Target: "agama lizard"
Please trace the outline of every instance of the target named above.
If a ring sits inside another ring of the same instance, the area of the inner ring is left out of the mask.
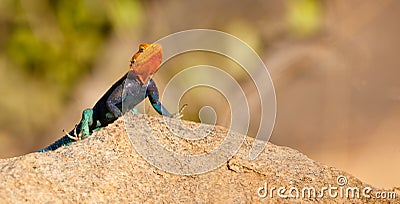
[[[106,126],[114,121],[123,114],[122,103],[129,99],[129,107],[132,108],[148,97],[154,109],[161,115],[168,117],[181,117],[180,111],[175,114],[170,114],[163,105],[159,102],[159,95],[157,87],[151,76],[158,70],[162,60],[162,47],[158,44],[141,44],[137,53],[131,58],[128,72],[120,79],[112,85],[109,89],[97,102],[92,109],[85,109],[82,114],[82,120],[76,125],[74,129],[58,140],[46,148],[39,150],[39,152],[43,152],[56,149],[62,146],[68,145],[77,140],[83,139],[87,137],[92,133]],[[124,93],[124,87],[126,88]]]

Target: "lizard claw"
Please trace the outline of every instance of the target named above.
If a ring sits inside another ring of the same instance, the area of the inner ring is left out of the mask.
[[[74,136],[73,136],[63,129],[62,131],[70,138],[74,140],[77,140],[78,138]]]
[[[181,119],[183,117],[183,113],[182,113],[186,108],[188,105],[189,104],[184,104],[177,113],[173,114],[172,117],[173,118],[177,119]]]
[[[63,129],[63,132],[70,138],[77,141],[77,140],[81,140],[83,138],[81,133],[77,134],[76,128],[77,130],[77,125],[75,125],[74,131],[74,135],[72,135],[67,132]]]

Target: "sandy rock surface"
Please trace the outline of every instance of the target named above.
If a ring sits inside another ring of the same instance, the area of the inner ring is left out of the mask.
[[[129,138],[145,140],[146,135],[152,134],[167,150],[186,155],[201,154],[209,152],[223,142],[227,134],[227,129],[220,127],[201,126],[198,131],[208,131],[209,136],[196,141],[180,138],[173,135],[170,130],[189,136],[192,134],[182,127],[197,128],[200,124],[184,121],[180,123],[174,119],[141,115],[127,115],[117,121],[103,130],[95,133],[89,138],[52,152],[42,153],[33,153],[18,157],[0,160],[0,200],[10,203],[21,202],[37,203],[54,202],[158,202],[188,202],[209,203],[213,202],[246,203],[252,202],[276,203],[311,202],[348,203],[363,203],[367,202],[376,203],[389,202],[400,203],[399,198],[390,200],[367,198],[362,195],[363,188],[371,195],[379,191],[396,191],[399,196],[399,189],[383,189],[369,185],[347,173],[311,160],[301,153],[288,147],[277,146],[269,143],[259,157],[250,161],[248,155],[254,139],[247,137],[241,146],[239,152],[216,169],[206,173],[194,175],[179,175],[168,173],[155,167],[144,160],[132,144]],[[360,188],[360,198],[347,198],[345,194],[341,196],[340,191],[341,186],[344,193],[347,187]],[[302,191],[304,187],[313,187],[316,191],[317,196],[309,198],[307,191],[303,196]],[[335,198],[326,190],[322,198],[318,197],[322,189],[330,187],[337,188]],[[145,148],[154,152],[153,158],[167,156],[161,151],[157,151],[153,145]],[[296,196],[296,188],[299,193],[297,198],[283,198],[277,194],[279,188],[286,188],[283,197],[292,195]],[[176,166],[178,170],[185,167],[174,159],[166,165]],[[338,185],[338,177],[348,180],[343,186]],[[232,134],[238,138],[245,138],[238,134]],[[144,147],[152,143],[143,142]],[[265,195],[265,188],[269,193]]]

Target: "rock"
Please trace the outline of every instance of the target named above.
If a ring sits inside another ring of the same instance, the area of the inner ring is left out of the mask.
[[[140,156],[130,141],[125,129],[123,118],[130,124],[134,131],[130,131],[130,138],[143,138],[143,135],[151,133],[170,150],[183,154],[200,154],[208,152],[222,142],[228,131],[222,127],[215,127],[205,126],[211,129],[211,136],[195,141],[175,137],[169,130],[176,128],[182,134],[188,134],[185,129],[179,127],[199,127],[197,123],[185,121],[181,124],[174,119],[141,115],[125,116],[103,130],[95,133],[89,138],[52,152],[40,153],[33,153],[18,157],[0,160],[1,177],[0,192],[0,200],[11,203],[20,202],[38,203],[51,202],[129,202],[166,202],[170,203],[183,202],[217,203],[233,202],[237,203],[252,202],[281,203],[306,202],[352,203],[379,202],[400,202],[399,198],[387,200],[363,197],[362,191],[366,189],[370,196],[379,191],[388,191],[365,183],[345,172],[319,163],[308,158],[299,152],[290,148],[278,146],[268,143],[262,154],[254,160],[248,160],[248,153],[255,139],[247,137],[241,147],[239,152],[221,166],[209,172],[195,175],[179,175],[168,173],[153,166]],[[306,187],[312,187],[317,191],[317,195],[321,195],[321,189],[332,187],[334,199],[326,189],[322,198],[315,196],[308,197],[307,188],[303,197],[302,190]],[[359,188],[360,198],[345,195],[347,187]],[[299,194],[297,198],[283,198],[278,195],[278,188],[285,188],[284,196],[296,195],[296,188]],[[166,156],[156,150],[154,156]],[[342,187],[338,182],[345,182]],[[341,197],[341,188],[344,193]],[[154,147],[145,147],[150,149]]]

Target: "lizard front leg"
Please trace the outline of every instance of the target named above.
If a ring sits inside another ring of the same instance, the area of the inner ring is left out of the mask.
[[[109,111],[112,113],[113,117],[117,118],[121,116],[122,115],[122,111],[115,105],[122,102],[123,85],[119,85],[110,95],[107,99],[106,102],[106,106],[108,110],[107,112]],[[110,116],[105,116],[108,117],[112,117]]]
[[[158,89],[155,83],[151,78],[149,84],[147,88],[146,95],[149,99],[154,109],[161,115],[163,115],[167,117],[174,117],[175,113],[174,115],[168,112],[168,110],[163,106],[159,100],[159,94]]]
[[[140,101],[144,99],[145,93],[145,89],[143,89],[143,94],[140,94],[140,88],[133,92],[139,92],[139,94],[138,95],[134,95],[128,96],[128,100],[125,95],[124,97],[123,94],[124,83],[123,83],[116,87],[107,99],[106,102],[106,106],[109,113],[105,114],[108,119],[118,118],[122,115],[122,111],[118,106],[117,108],[117,104],[121,104],[123,100],[124,101],[128,104],[127,106],[132,110],[133,114],[137,114],[138,110],[133,106],[135,106],[137,101]],[[129,101],[133,97],[134,97],[133,100]],[[134,104],[129,104],[130,102]],[[134,87],[134,89],[136,88],[138,87]]]

